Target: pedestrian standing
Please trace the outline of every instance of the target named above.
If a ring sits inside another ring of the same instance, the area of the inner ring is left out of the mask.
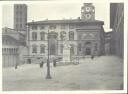
[[[42,68],[44,63],[43,60],[40,64],[40,68]]]
[[[94,59],[94,55],[91,55],[91,59],[93,60]]]
[[[56,60],[54,58],[53,62],[53,66],[56,67]]]
[[[17,63],[15,66],[15,69],[17,69]]]

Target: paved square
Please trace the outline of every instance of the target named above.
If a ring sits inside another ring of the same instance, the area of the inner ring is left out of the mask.
[[[3,90],[5,91],[16,90],[24,90],[22,91],[28,90],[32,91],[41,90],[83,90],[118,90],[122,88],[121,86],[123,85],[123,60],[120,59],[120,58],[112,56],[103,56],[99,57],[95,57],[92,61],[90,58],[87,58],[80,60],[81,63],[77,65],[73,65],[61,66],[53,67],[51,63],[51,73],[52,79],[48,80],[49,79],[45,79],[46,75],[46,65],[43,66],[43,68],[40,68],[38,64],[26,64],[19,66],[17,70],[16,70],[13,68],[3,68]]]

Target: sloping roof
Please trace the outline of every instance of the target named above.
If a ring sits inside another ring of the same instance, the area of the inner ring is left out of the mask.
[[[103,26],[104,22],[103,21],[95,20],[88,20],[74,19],[66,19],[68,20],[64,19],[66,20],[48,20],[38,21],[32,22],[28,22],[28,25],[37,24],[65,24],[70,23],[68,24],[73,23],[86,23],[84,24],[93,23],[102,24]]]
[[[19,41],[12,37],[8,35],[2,35],[2,40],[3,42],[6,41],[10,44],[7,45],[16,45],[16,46],[20,45]]]

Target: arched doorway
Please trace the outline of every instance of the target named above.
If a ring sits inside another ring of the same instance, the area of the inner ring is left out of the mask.
[[[86,55],[91,55],[91,48],[87,47],[86,50]]]
[[[91,55],[91,42],[85,42],[84,47],[84,55]]]

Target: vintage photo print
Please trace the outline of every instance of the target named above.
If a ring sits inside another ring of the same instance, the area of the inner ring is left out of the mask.
[[[2,29],[1,33],[2,45],[2,84],[2,92],[17,91],[72,91],[70,92],[81,91],[85,92],[88,91],[104,91],[104,94],[108,91],[112,91],[115,90],[114,94],[118,94],[118,91],[122,92],[126,91],[127,86],[126,81],[127,77],[126,73],[127,69],[127,47],[127,42],[127,28],[125,28],[125,6],[126,6],[125,2],[92,2],[80,1],[74,2],[64,1],[66,2],[58,1],[51,1],[29,2],[29,3],[25,2],[12,2],[10,3],[2,2],[1,7],[2,13]]]

